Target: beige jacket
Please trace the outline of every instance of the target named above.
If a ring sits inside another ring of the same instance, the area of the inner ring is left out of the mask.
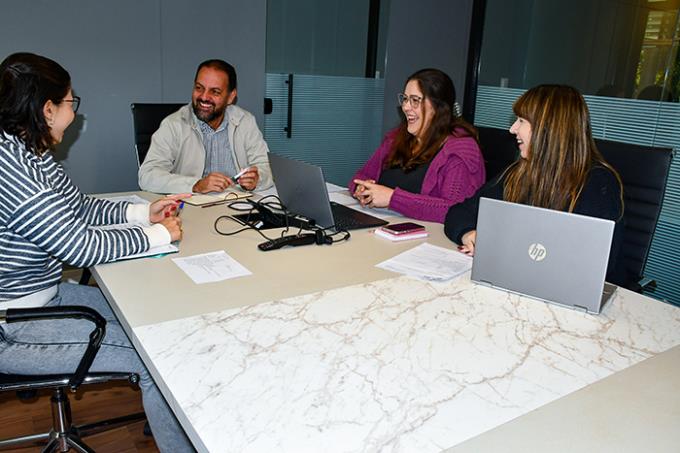
[[[205,163],[205,152],[200,130],[194,122],[190,103],[164,119],[159,128],[153,135],[148,153],[138,172],[139,185],[142,190],[159,193],[176,193],[191,192],[193,186],[202,176]],[[272,185],[271,171],[267,155],[269,151],[253,115],[238,106],[231,105],[226,108],[229,120],[228,134],[235,163],[241,169],[250,166],[257,166],[260,178],[256,189],[266,189]]]

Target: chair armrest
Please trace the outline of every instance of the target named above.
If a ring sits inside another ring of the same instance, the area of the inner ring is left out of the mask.
[[[640,286],[641,290],[655,291],[657,284],[656,280],[645,277],[643,277],[636,283]]]
[[[52,319],[85,319],[95,324],[94,330],[90,333],[87,347],[74,373],[69,381],[68,386],[74,392],[83,381],[87,372],[92,364],[104,338],[106,330],[106,320],[97,312],[89,307],[77,306],[61,306],[59,307],[13,308],[4,310],[0,310],[0,321],[4,321],[8,323],[45,320]]]
[[[641,294],[645,291],[652,291],[652,292],[656,289],[657,285],[656,281],[652,279],[644,277],[642,277],[635,281],[634,281],[628,285],[627,289]]]

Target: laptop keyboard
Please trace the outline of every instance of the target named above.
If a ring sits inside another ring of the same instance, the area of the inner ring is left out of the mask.
[[[340,204],[334,202],[330,202],[336,230],[337,229],[351,230],[381,226],[387,224],[388,222],[376,217],[364,213]]]

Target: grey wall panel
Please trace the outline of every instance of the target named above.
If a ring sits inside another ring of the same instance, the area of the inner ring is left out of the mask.
[[[76,121],[68,131],[63,144],[57,149],[57,156],[80,189],[87,193],[137,190],[137,171],[132,136],[132,124],[129,106],[131,102],[183,102],[189,99],[196,65],[205,58],[215,57],[224,58],[236,65],[240,77],[239,104],[255,114],[262,129],[262,100],[264,96],[264,66],[266,15],[265,0],[242,2],[234,0],[207,0],[198,5],[180,0],[118,0],[114,2],[67,0],[56,2],[45,0],[7,0],[0,15],[0,60],[17,51],[30,51],[50,57],[61,63],[72,74],[74,91],[84,99]]]
[[[441,69],[451,77],[456,88],[458,102],[462,105],[467,60],[467,51],[473,0],[424,0],[417,2],[406,0],[391,0],[385,75],[385,106],[383,116],[383,132],[393,128],[398,122],[396,94],[402,91],[406,77],[418,70],[427,67],[433,67]]]
[[[158,1],[121,0],[114,3],[79,0],[52,2],[45,0],[27,1],[11,1],[11,7],[5,7],[0,18],[1,37],[0,42],[0,59],[16,51],[30,51],[47,56],[61,63],[71,73],[74,93],[82,97],[82,103],[75,123],[69,129],[62,145],[58,147],[57,155],[72,178],[86,192],[96,192],[136,189],[136,171],[129,106],[131,100],[145,96],[160,96],[158,81],[160,71]]]
[[[211,0],[198,3],[176,0],[161,2],[162,68],[164,76],[163,97],[164,102],[189,102],[196,66],[208,58],[222,58],[236,67],[238,79],[238,105],[248,110],[256,116],[260,129],[263,129],[263,105],[265,78],[265,59],[266,4],[265,0],[241,2],[233,0],[229,1]]]

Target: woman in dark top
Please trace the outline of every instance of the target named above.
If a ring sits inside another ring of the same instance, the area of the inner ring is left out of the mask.
[[[512,106],[517,118],[509,130],[516,137],[521,157],[499,176],[486,184],[472,197],[460,204],[450,207],[445,220],[445,234],[452,240],[460,244],[459,249],[466,254],[474,255],[479,198],[484,197],[575,213],[616,221],[606,280],[619,284],[625,283],[624,273],[617,263],[622,240],[623,189],[619,175],[604,159],[597,149],[592,138],[588,108],[581,94],[574,88],[562,85],[541,85],[528,90]]]
[[[483,158],[477,142],[475,129],[454,112],[455,90],[452,80],[444,73],[436,69],[422,69],[409,77],[402,93],[398,95],[402,113],[400,126],[389,132],[380,146],[362,168],[358,170],[349,184],[349,191],[365,206],[381,208],[386,207],[412,218],[442,223],[449,207],[473,195],[484,184],[485,174]]]

